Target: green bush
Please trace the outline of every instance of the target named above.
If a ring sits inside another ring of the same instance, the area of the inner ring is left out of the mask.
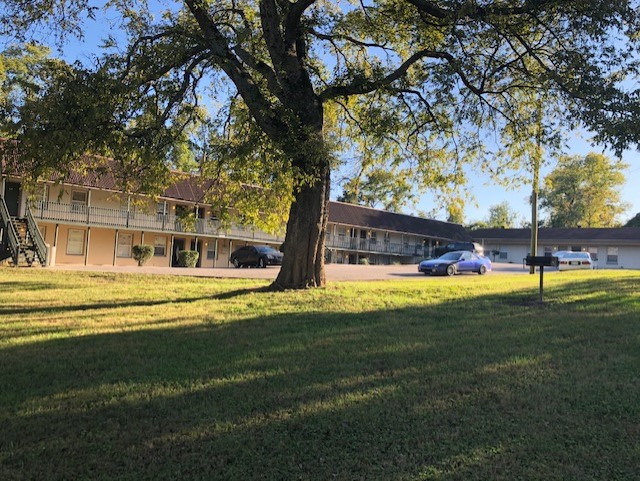
[[[151,259],[154,253],[154,247],[150,245],[135,245],[132,249],[132,254],[133,258],[137,261],[139,266],[143,266],[145,263]]]
[[[368,258],[360,258],[359,260],[359,264],[362,265],[369,265],[370,263]]]
[[[199,252],[191,250],[183,250],[177,252],[178,265],[181,267],[195,267],[199,257]]]

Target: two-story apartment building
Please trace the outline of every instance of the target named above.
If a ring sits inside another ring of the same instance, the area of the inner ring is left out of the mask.
[[[443,243],[471,240],[470,236],[461,225],[397,213],[340,202],[329,202],[329,220],[325,245],[327,249],[327,261],[334,263],[347,263],[354,264],[364,262],[372,264],[411,263],[430,257],[435,247]]]
[[[22,184],[19,168],[3,158],[0,188],[0,214],[6,210],[0,218],[0,248],[4,247],[6,258],[13,245],[13,253],[20,249],[20,244],[29,238],[40,255],[22,253],[25,261],[42,256],[41,264],[69,264],[125,266],[135,265],[131,250],[137,243],[154,246],[154,255],[147,265],[162,267],[176,266],[178,251],[188,249],[199,251],[198,268],[229,267],[229,255],[237,247],[248,244],[268,244],[277,248],[284,240],[283,235],[272,235],[249,226],[223,226],[216,218],[210,206],[204,201],[211,182],[196,175],[174,174],[174,182],[158,197],[123,194],[114,175],[107,170],[99,175],[94,172],[84,174],[73,173],[62,179],[42,183],[29,195]],[[412,262],[429,256],[434,246],[453,240],[469,240],[463,226],[338,202],[330,202],[328,229],[326,241],[326,258],[328,262],[387,264],[397,262]]]
[[[9,246],[12,236],[31,238],[35,244],[42,243],[46,249],[46,259],[41,262],[49,265],[70,264],[127,266],[136,264],[132,256],[132,247],[140,243],[154,246],[154,254],[148,265],[162,267],[176,266],[178,251],[188,249],[199,251],[198,267],[228,267],[230,254],[237,246],[249,244],[267,244],[278,247],[283,240],[281,236],[272,235],[251,227],[238,225],[224,226],[218,221],[210,207],[203,202],[209,182],[193,175],[175,174],[175,181],[158,197],[123,194],[118,188],[116,178],[110,173],[99,175],[74,173],[61,180],[41,183],[30,197],[22,184],[21,177],[6,162],[2,169],[0,192],[3,202],[0,211],[6,211],[0,219],[3,245]]]

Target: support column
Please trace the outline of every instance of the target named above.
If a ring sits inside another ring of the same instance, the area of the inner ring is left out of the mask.
[[[4,175],[1,180],[0,191],[0,196],[4,197],[5,193],[5,183],[6,181]]]
[[[87,230],[86,241],[86,245],[84,261],[84,265],[86,266],[88,262],[89,251],[90,247],[91,227],[88,227]]]
[[[118,241],[119,235],[119,230],[116,229],[115,234],[115,239],[113,257],[113,266],[116,266],[117,250]]]
[[[90,222],[91,199],[91,197],[92,190],[90,189],[89,189],[87,195],[87,204],[86,221],[88,225]]]
[[[145,234],[144,231],[142,231],[141,236],[141,245],[144,245],[144,238]]]
[[[214,261],[213,266],[215,269],[218,258],[218,240],[216,237],[214,247]]]
[[[232,242],[230,239],[229,244],[229,255],[227,257],[227,267],[230,267],[230,256],[232,252]]]
[[[173,260],[174,242],[174,235],[171,235],[171,239],[169,257],[169,267],[172,267]]]

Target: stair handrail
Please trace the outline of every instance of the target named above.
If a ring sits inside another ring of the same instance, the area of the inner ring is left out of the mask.
[[[43,238],[41,233],[37,226],[30,208],[30,203],[27,203],[26,211],[27,227],[29,235],[33,241],[37,255],[38,255],[41,265],[46,266],[48,259],[48,249]]]
[[[7,237],[9,241],[9,245],[12,255],[15,266],[18,264],[19,256],[19,238],[16,229],[12,222],[4,197],[0,195],[0,217],[5,228],[7,233]]]

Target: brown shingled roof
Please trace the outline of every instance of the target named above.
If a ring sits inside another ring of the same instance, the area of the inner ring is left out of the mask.
[[[472,239],[461,225],[386,211],[382,210],[335,201],[330,201],[329,206],[329,222],[354,226],[386,230],[448,240],[468,241]]]

